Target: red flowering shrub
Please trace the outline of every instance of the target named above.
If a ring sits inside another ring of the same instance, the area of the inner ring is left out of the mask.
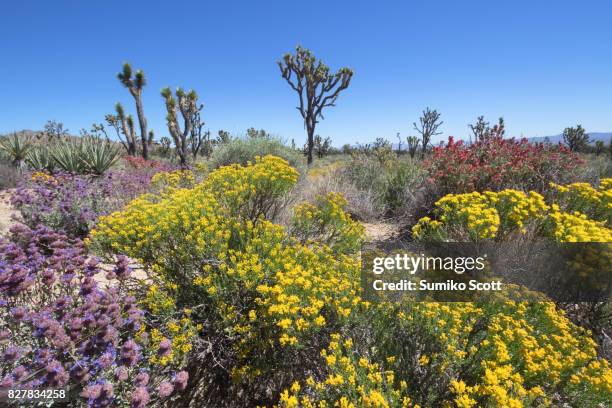
[[[127,167],[131,167],[137,169],[144,169],[148,168],[153,169],[159,171],[168,171],[172,170],[172,167],[162,162],[154,160],[146,160],[141,157],[129,156],[124,156],[125,164],[126,162]]]
[[[450,136],[447,145],[443,147],[434,147],[432,156],[424,163],[430,175],[428,181],[434,186],[437,193],[441,195],[485,190],[496,191],[507,188],[516,188],[543,192],[551,182],[563,184],[571,182],[576,170],[583,162],[581,158],[561,145],[530,144],[526,139],[519,140],[494,137],[468,145],[461,141],[457,142]]]

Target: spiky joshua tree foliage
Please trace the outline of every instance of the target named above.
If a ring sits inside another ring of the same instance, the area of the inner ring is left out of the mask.
[[[589,143],[589,137],[585,130],[581,125],[577,125],[577,127],[569,127],[564,129],[563,134],[563,138],[564,142],[568,147],[571,151],[575,152],[584,151],[587,147]]]
[[[282,76],[299,96],[298,110],[302,116],[307,133],[307,149],[306,153],[309,166],[313,162],[314,139],[316,125],[320,119],[324,119],[322,113],[324,108],[334,106],[339,94],[349,86],[353,73],[351,69],[345,67],[340,69],[335,73],[330,73],[330,68],[321,61],[316,59],[311,51],[298,45],[295,54],[288,53],[284,55],[283,60],[277,62]]]
[[[174,142],[176,152],[179,157],[181,166],[186,166],[190,149],[194,158],[196,157],[206,136],[206,132],[201,131],[204,124],[201,120],[200,113],[203,108],[203,104],[199,103],[197,93],[193,90],[186,92],[181,88],[177,88],[175,93],[176,99],[169,88],[164,88],[161,92],[161,96],[165,99],[167,114],[166,118],[169,132]],[[184,125],[182,130],[178,117],[179,112],[182,117]]]
[[[414,158],[415,155],[418,150],[418,149],[420,142],[419,138],[416,136],[408,136],[407,139],[408,152],[411,158]]]
[[[143,70],[137,70],[133,76],[130,63],[124,63],[122,71],[116,76],[119,80],[129,91],[135,101],[140,130],[141,150],[142,156],[146,161],[148,158],[149,135],[147,131],[147,122],[144,113],[142,98],[142,92],[146,82],[145,76]]]
[[[427,107],[423,112],[422,115],[419,119],[419,125],[415,121],[413,124],[414,129],[421,135],[421,145],[422,151],[421,155],[423,158],[430,144],[431,138],[442,133],[437,131],[438,129],[444,122],[440,120],[440,113]]]
[[[109,114],[105,116],[106,123],[115,129],[118,138],[129,156],[136,156],[138,143],[133,119],[131,115],[126,115],[123,107],[119,102],[115,106],[115,114]]]

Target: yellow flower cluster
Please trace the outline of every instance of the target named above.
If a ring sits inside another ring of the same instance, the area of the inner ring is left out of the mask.
[[[34,172],[31,176],[31,180],[35,182],[54,182],[56,181],[54,177],[46,173],[42,172]]]
[[[606,178],[601,180],[598,187],[594,187],[587,183],[574,183],[564,186],[553,183],[549,184],[557,194],[556,199],[566,212],[579,212],[585,214],[594,220],[607,222],[608,224],[612,222],[612,178]]]
[[[292,234],[300,237],[303,243],[324,243],[337,252],[344,253],[354,253],[359,249],[363,241],[365,229],[360,223],[353,222],[350,217],[344,210],[348,204],[345,198],[339,193],[330,192],[324,196],[317,196],[314,203],[304,203],[296,206]]]
[[[151,185],[161,191],[183,188],[190,188],[194,186],[196,179],[194,172],[190,170],[182,169],[169,172],[159,172],[154,175],[151,180]]]
[[[321,407],[368,408],[409,407],[420,408],[408,396],[408,383],[403,380],[398,380],[393,370],[386,370],[378,363],[372,362],[367,358],[358,356],[353,347],[353,341],[350,337],[342,340],[340,334],[333,333],[328,348],[321,350],[321,356],[324,360],[327,371],[326,377],[317,382],[313,377],[309,377],[302,386],[296,382],[290,388],[281,392],[279,407],[288,408],[302,407],[307,408]],[[389,358],[388,362],[394,362],[393,358]]]
[[[464,239],[475,241],[486,239],[502,239],[511,234],[538,234],[551,237],[560,242],[612,242],[612,230],[606,225],[612,211],[610,201],[612,194],[609,179],[604,179],[597,190],[586,183],[577,183],[566,186],[553,185],[565,199],[560,203],[547,204],[543,196],[535,192],[526,193],[515,190],[505,190],[498,192],[475,192],[463,194],[449,194],[436,202],[437,219],[433,220],[427,216],[423,218],[412,228],[413,236],[418,239],[449,240],[460,240]],[[593,212],[599,216],[599,221],[588,218],[587,214],[580,212],[574,208],[583,209],[587,207],[597,209]]]
[[[177,289],[177,284],[167,283],[162,290],[157,283],[149,286],[145,295],[140,301],[141,306],[148,312],[154,315],[163,327],[149,327],[142,325],[136,338],[139,342],[147,345],[147,349],[150,353],[149,361],[153,364],[158,364],[165,366],[171,363],[180,363],[192,348],[192,340],[200,328],[192,322],[189,317],[191,310],[186,309],[179,313],[173,294]],[[157,353],[163,340],[171,341],[172,347],[168,353],[161,355]],[[176,319],[177,314],[183,316]]]

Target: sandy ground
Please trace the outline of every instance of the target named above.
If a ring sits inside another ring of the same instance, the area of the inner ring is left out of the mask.
[[[389,223],[384,223],[363,223],[366,231],[366,236],[369,241],[385,241],[394,237],[399,234],[400,230],[397,224]]]
[[[4,190],[0,192],[0,235],[3,235],[7,233],[11,225],[12,225],[16,222],[13,218],[13,216],[17,216],[17,212],[12,208],[9,201],[10,199],[11,190]]]

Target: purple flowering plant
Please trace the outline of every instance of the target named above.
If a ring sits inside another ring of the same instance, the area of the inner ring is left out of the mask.
[[[148,324],[149,313],[138,303],[128,282],[132,273],[126,257],[118,256],[105,275],[113,280],[101,285],[102,266],[97,259],[88,255],[84,243],[43,225],[33,230],[22,224],[12,228],[9,237],[0,237],[0,394],[10,388],[66,388],[72,406],[123,406],[142,407],[165,403],[186,388],[189,375],[171,364],[163,366],[152,364],[149,354],[154,353],[139,336],[142,326]]]
[[[51,175],[39,172],[33,173],[28,176],[18,185],[11,198],[12,205],[19,210],[23,222],[31,228],[43,224],[55,230],[62,231],[73,237],[85,237],[100,215],[105,215],[120,208],[126,203],[137,196],[146,192],[149,187],[151,178],[156,173],[155,169],[140,169],[126,168],[110,172],[98,177],[75,175],[68,173],[58,173]]]

